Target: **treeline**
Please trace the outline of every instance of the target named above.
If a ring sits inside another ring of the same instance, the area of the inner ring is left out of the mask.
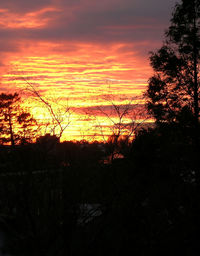
[[[8,168],[12,166],[12,170],[16,167],[14,163],[16,161],[21,162],[24,167],[22,168],[27,168],[29,162],[29,168],[33,170],[45,170],[51,168],[60,168],[64,166],[69,166],[80,163],[85,162],[91,163],[94,162],[96,163],[104,161],[108,156],[108,146],[105,144],[97,142],[90,143],[86,141],[77,141],[79,142],[65,141],[60,143],[58,138],[55,136],[47,135],[39,137],[35,143],[31,143],[23,145],[16,145],[14,149],[8,145],[0,146],[1,152],[0,151],[1,160],[1,164],[5,169],[8,164]],[[12,160],[10,163],[8,160],[10,157]]]
[[[184,255],[198,255],[199,249],[198,237],[200,208],[199,199],[199,183],[198,179],[199,165],[196,161],[197,155],[189,127],[182,130],[180,125],[164,124],[156,128],[140,131],[131,146],[129,155],[122,159],[116,159],[111,162],[105,162],[106,152],[106,145],[98,143],[90,144],[86,142],[79,143],[67,142],[60,143],[56,137],[48,135],[41,138],[36,143],[17,146],[13,149],[7,146],[1,147],[0,200],[0,228],[4,235],[4,239],[1,251],[13,255],[118,255],[127,254],[146,255],[150,254],[159,255],[176,255],[180,253]]]

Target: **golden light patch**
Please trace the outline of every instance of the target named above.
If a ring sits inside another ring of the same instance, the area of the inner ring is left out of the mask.
[[[32,44],[25,42],[21,42],[21,51],[13,55],[8,58],[9,62],[7,72],[3,72],[1,83],[8,91],[23,90],[31,85],[39,92],[41,96],[51,103],[56,114],[61,118],[63,126],[67,125],[61,140],[83,138],[100,138],[103,134],[107,136],[112,133],[111,127],[114,123],[105,115],[98,115],[98,112],[88,113],[76,109],[86,109],[92,106],[106,106],[113,103],[108,101],[106,97],[110,95],[114,96],[116,105],[124,104],[134,97],[139,96],[146,87],[147,81],[151,71],[147,63],[139,58],[136,53],[129,51],[125,52],[126,44],[111,44],[106,48],[100,44],[78,44],[66,42],[60,43],[45,43]],[[42,122],[50,122],[51,118],[44,104],[29,99],[28,105],[32,108],[33,115]],[[62,116],[64,112],[62,112],[65,107],[70,107],[70,115]],[[133,121],[127,117],[122,121],[126,123]],[[51,133],[51,126],[45,128]],[[58,132],[59,126],[54,131]],[[139,104],[136,100],[133,104]],[[117,118],[113,122],[118,123]],[[62,51],[57,50],[62,48]]]

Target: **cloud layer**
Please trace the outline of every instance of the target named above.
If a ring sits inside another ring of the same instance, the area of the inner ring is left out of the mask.
[[[176,0],[60,0],[0,0],[0,92],[13,91],[22,87],[26,86],[26,80],[37,86],[43,95],[59,97],[63,99],[70,99],[74,107],[78,108],[104,104],[103,95],[109,94],[120,95],[126,98],[141,94],[145,90],[148,79],[152,72],[148,62],[148,52],[160,46],[162,42],[164,31],[168,26],[172,10]],[[76,130],[81,128],[75,124]]]
[[[94,0],[56,0],[36,0],[32,1],[22,0],[1,0],[0,7],[0,39],[7,41],[16,41],[29,40],[59,42],[61,40],[67,41],[90,42],[100,42],[104,43],[115,42],[126,42],[155,41],[160,40],[163,32],[163,28],[167,27],[173,5],[175,0],[170,1],[162,0],[104,0],[100,1]]]

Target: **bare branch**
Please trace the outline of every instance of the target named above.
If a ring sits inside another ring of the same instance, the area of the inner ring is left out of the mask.
[[[23,77],[22,78],[27,86],[25,87],[25,91],[27,91],[31,93],[33,97],[44,105],[47,109],[51,117],[51,123],[48,124],[52,126],[51,130],[51,134],[52,132],[54,136],[56,133],[56,129],[59,128],[59,131],[57,135],[60,139],[66,129],[69,126],[70,122],[70,118],[71,114],[70,107],[69,108],[68,103],[66,107],[65,108],[62,104],[62,112],[60,108],[58,108],[58,102],[56,102],[56,106],[55,110],[52,104],[49,100],[45,99],[35,87],[35,86]],[[67,118],[67,121],[65,125],[63,125],[64,121],[66,121]]]

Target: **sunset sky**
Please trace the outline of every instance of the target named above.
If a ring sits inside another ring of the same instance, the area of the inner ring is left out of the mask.
[[[0,92],[12,92],[27,87],[27,82],[34,86],[43,96],[63,106],[71,106],[70,123],[64,134],[64,139],[80,138],[92,134],[94,118],[88,117],[85,110],[104,105],[104,111],[109,103],[107,95],[115,95],[116,104],[126,104],[124,100],[141,94],[146,88],[148,79],[152,73],[148,58],[149,52],[160,47],[162,43],[164,31],[168,27],[175,0],[36,0],[32,1],[26,0],[0,0]],[[29,99],[29,103],[34,114],[41,119],[47,118],[38,104]],[[103,122],[102,116],[100,114],[97,122]]]

